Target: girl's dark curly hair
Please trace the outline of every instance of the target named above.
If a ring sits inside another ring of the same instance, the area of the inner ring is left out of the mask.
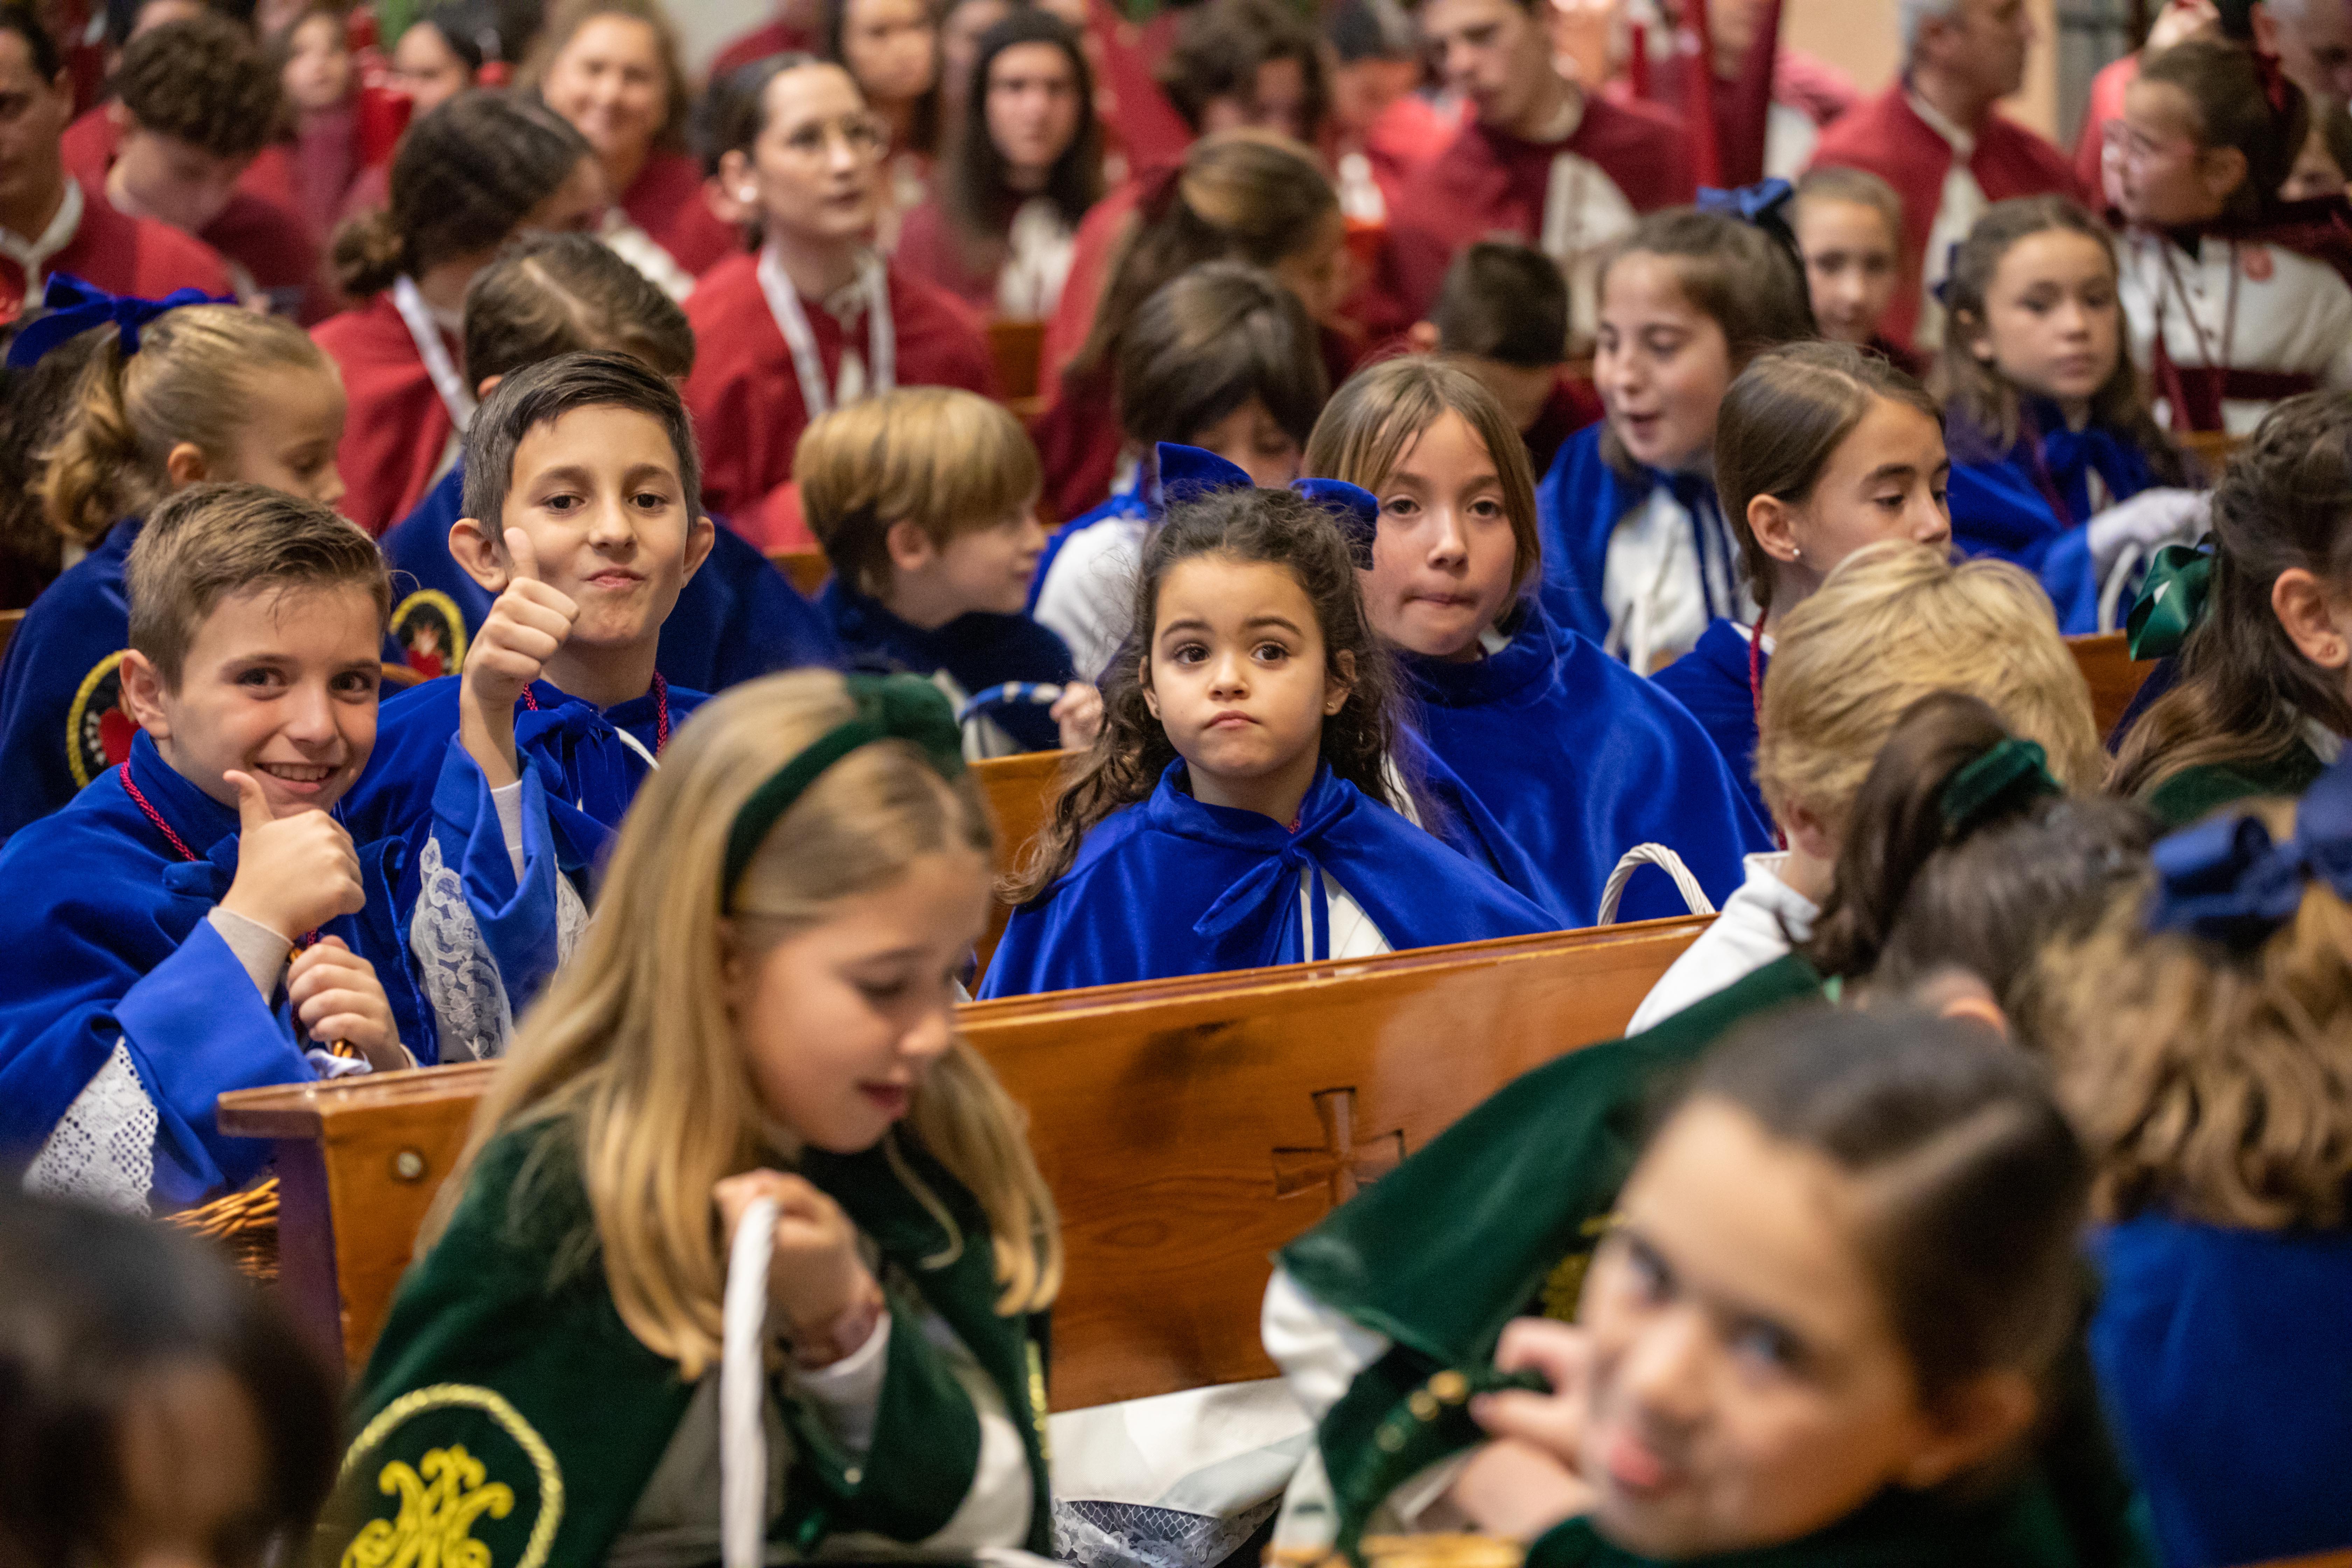
[[[1339,676],[1352,663],[1349,698],[1321,726],[1320,755],[1337,775],[1384,805],[1432,821],[1430,805],[1391,763],[1403,696],[1394,664],[1369,622],[1349,548],[1331,517],[1313,501],[1288,490],[1236,488],[1177,504],[1145,543],[1132,599],[1130,628],[1103,680],[1104,721],[1093,747],[1060,789],[1022,866],[1003,879],[999,889],[1006,902],[1024,905],[1041,897],[1070,868],[1087,832],[1111,813],[1148,798],[1178,752],[1146,702],[1160,588],[1176,565],[1201,557],[1282,565],[1293,574],[1314,608],[1328,671]]]

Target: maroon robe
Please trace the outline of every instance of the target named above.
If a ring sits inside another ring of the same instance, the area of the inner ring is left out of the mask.
[[[1181,161],[1195,134],[1154,79],[1154,72],[1173,37],[1172,10],[1163,10],[1151,23],[1139,26],[1109,0],[1087,0],[1086,32],[1089,56],[1096,61],[1096,105],[1131,174]]]
[[[1000,268],[980,254],[945,214],[936,193],[905,214],[893,257],[894,263],[955,297],[983,319],[995,315]],[[999,258],[1008,254],[1001,235],[993,255]]]
[[[1639,102],[1620,103],[1587,93],[1577,130],[1563,142],[1534,143],[1473,121],[1465,124],[1444,153],[1412,177],[1390,217],[1386,271],[1389,292],[1417,317],[1425,317],[1438,295],[1444,273],[1458,251],[1482,238],[1499,237],[1530,245],[1539,243],[1552,163],[1562,151],[1578,154],[1606,174],[1638,214],[1690,203],[1696,194],[1687,140],[1678,121],[1667,111]]]
[[[630,219],[666,250],[685,272],[698,277],[719,261],[744,248],[743,237],[713,216],[704,196],[705,176],[698,161],[679,153],[656,152],[647,159],[620,202]]]
[[[68,171],[91,188],[101,184],[119,151],[120,132],[106,104],[81,114],[68,125],[60,141]],[[266,144],[238,178],[237,189],[291,208],[298,199],[292,156],[284,145]]]
[[[713,59],[708,75],[712,81],[721,79],[742,67],[786,52],[821,53],[819,42],[804,30],[773,20],[738,37],[725,46]]]
[[[455,426],[405,323],[389,290],[319,325],[312,337],[339,365],[349,404],[345,432],[336,458],[347,490],[338,510],[373,536],[380,536],[422,500],[437,476]],[[447,341],[453,363],[462,363],[462,344]]]
[[[68,274],[112,293],[153,299],[187,287],[223,297],[232,292],[230,275],[219,255],[201,241],[166,224],[121,214],[107,201],[101,190],[85,189],[82,216],[72,238],[44,263],[48,275]],[[0,321],[13,321],[23,310],[27,281],[15,262],[0,258]]]
[[[1912,109],[1900,80],[1875,98],[1867,99],[1825,129],[1812,156],[1811,167],[1846,166],[1877,174],[1894,187],[1903,202],[1903,278],[1880,329],[1895,342],[1910,343],[1918,324],[1924,260],[1952,158],[1952,145]],[[2078,199],[2083,195],[2065,157],[2045,139],[1995,112],[1977,126],[1969,167],[1989,203],[2032,195],[2054,194]]]
[[[685,306],[698,340],[698,360],[683,391],[694,417],[704,462],[703,490],[707,510],[730,515],[751,510],[791,476],[795,448],[808,420],[790,351],[758,280],[756,255],[743,254],[722,261],[706,274]],[[896,339],[895,382],[899,387],[939,384],[994,395],[993,365],[982,323],[960,301],[894,265],[887,269],[887,289]],[[828,387],[837,384],[843,343],[841,324],[822,305],[803,301]]]
[[[307,324],[321,320],[327,312],[319,307],[329,292],[321,284],[320,248],[309,228],[293,211],[239,189],[220,214],[201,231],[200,237],[228,260],[239,266],[271,300],[273,310]]]

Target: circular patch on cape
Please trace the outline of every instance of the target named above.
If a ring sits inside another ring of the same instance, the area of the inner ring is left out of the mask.
[[[82,679],[69,708],[64,738],[69,770],[77,787],[84,787],[102,773],[127,761],[137,726],[121,706],[120,668],[125,650],[107,656]]]
[[[393,611],[390,623],[393,635],[404,650],[407,666],[427,679],[460,671],[468,641],[464,618],[451,596],[437,590],[423,589],[405,596]]]
[[[338,1545],[341,1568],[382,1568],[421,1562],[467,1564],[471,1568],[539,1568],[546,1563],[565,1506],[561,1467],[549,1446],[506,1398],[491,1389],[459,1383],[421,1387],[394,1401],[372,1419],[345,1455],[321,1530],[325,1540]]]

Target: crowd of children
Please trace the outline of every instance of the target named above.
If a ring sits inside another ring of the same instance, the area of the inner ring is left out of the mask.
[[[1765,153],[1570,68],[1579,47],[1523,0],[1201,0],[1140,29],[1104,0],[788,0],[702,79],[661,0],[114,4],[86,38],[0,2],[0,590],[16,610],[0,669],[0,1563],[668,1563],[1061,1552],[1091,1567],[1215,1568],[1238,1543],[1316,1566],[1398,1534],[1507,1537],[1537,1568],[1669,1563],[2219,1568],[2352,1547],[2352,219],[2336,153],[2352,122],[2272,58],[2286,6],[2180,7],[2095,110],[2099,209],[2014,125],[1957,115],[1968,27],[2022,47],[2017,0],[1904,0],[1905,80],[1830,124],[1801,180],[1701,191],[1696,172]],[[1059,1489],[1117,1466],[1050,1451],[1046,1375],[1063,1239],[1023,1112],[956,1028],[960,1003],[1556,934],[1662,916],[1711,916],[1605,1043],[1570,1040],[1280,1251],[1262,1307],[1268,1379],[1215,1415],[1135,1416],[1118,1466],[1224,1458],[1123,1530]],[[347,1403],[275,1309],[201,1243],[152,1224],[258,1196],[271,1149],[222,1130],[226,1090],[500,1062]],[[2104,737],[2071,636],[2120,631],[2154,673]],[[972,775],[1052,752],[1028,840],[999,838]],[[1751,5],[1718,0],[1722,69],[1770,71]],[[1880,156],[1918,144],[1952,171],[1940,195]]]

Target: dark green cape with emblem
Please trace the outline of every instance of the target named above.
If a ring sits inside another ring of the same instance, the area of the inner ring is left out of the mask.
[[[2326,766],[2308,744],[2298,739],[2290,749],[2275,757],[2250,762],[2218,763],[2191,767],[2172,775],[2144,795],[2145,803],[2168,829],[2184,826],[2221,807],[2250,798],[2272,796],[2298,799],[2318,778]]]
[[[549,1121],[501,1133],[483,1152],[446,1232],[404,1279],[352,1412],[355,1435],[319,1532],[316,1561],[359,1568],[435,1561],[490,1568],[600,1563],[627,1522],[692,1401],[694,1384],[627,1331],[609,1293],[569,1123]],[[807,1152],[799,1173],[834,1198],[881,1252],[894,1325],[871,1451],[854,1465],[781,1378],[774,1386],[793,1442],[783,1514],[771,1533],[804,1553],[831,1533],[872,1531],[911,1543],[942,1529],[960,1505],[975,1472],[981,1433],[971,1401],[916,1320],[927,1309],[945,1321],[996,1384],[1024,1436],[1034,1486],[1029,1548],[1050,1549],[1041,1318],[998,1316],[991,1232],[976,1200],[902,1131],[898,1152],[961,1229],[961,1247],[899,1178],[883,1147],[846,1157]]]

